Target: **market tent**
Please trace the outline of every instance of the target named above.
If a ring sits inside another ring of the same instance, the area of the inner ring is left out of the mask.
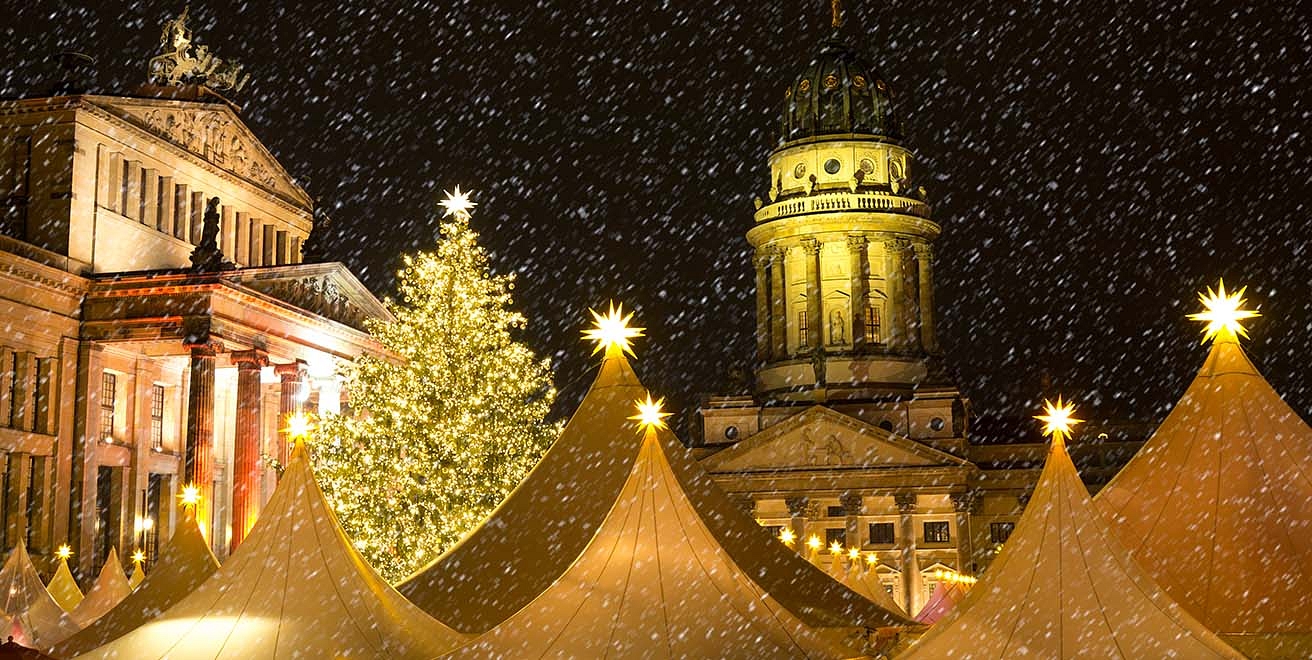
[[[639,448],[616,498],[575,562],[548,589],[517,613],[450,657],[466,658],[615,657],[681,658],[688,657],[816,658],[850,657],[857,654],[815,633],[783,607],[738,566],[706,525],[677,480],[657,431],[651,427],[641,438],[631,429],[626,436]]]
[[[73,576],[67,562],[67,556],[60,556],[55,574],[46,586],[50,594],[65,612],[70,612],[78,606],[83,599],[84,595]],[[60,552],[67,553],[67,548],[63,547]]]
[[[144,581],[145,573],[142,564],[138,561],[134,561],[134,569],[128,581],[130,588],[134,590]]]
[[[607,347],[598,376],[560,436],[526,478],[481,526],[435,561],[397,586],[400,592],[429,613],[461,631],[480,633],[511,617],[560,578],[590,542],[624,486],[642,443],[636,442],[628,419],[633,402],[647,395],[621,349],[614,345]],[[694,503],[701,519],[734,562],[786,609],[809,626],[843,628],[894,626],[908,623],[905,618],[878,606],[834,581],[781,544],[732,503],[672,434],[661,434],[664,451],[683,490]]]
[[[247,539],[213,576],[163,614],[118,639],[81,657],[91,658],[255,658],[342,657],[430,658],[453,648],[462,638],[403,599],[370,568],[350,543],[314,479],[305,444],[298,442],[274,493]]]
[[[1099,494],[1094,503],[1129,552],[1182,606],[1241,650],[1256,656],[1312,657],[1312,537],[1312,431],[1280,397],[1254,367],[1233,335],[1218,336],[1197,376],[1167,418],[1139,452]]]
[[[916,621],[927,625],[932,625],[938,622],[964,599],[968,591],[967,585],[959,582],[944,580],[939,582],[925,605],[915,618]]]
[[[56,602],[38,576],[24,545],[20,543],[11,552],[0,573],[0,614],[4,617],[6,634],[11,635],[21,645],[34,648],[57,642],[76,632],[79,627]]]
[[[1176,604],[1130,559],[1096,511],[1060,437],[1054,437],[1045,466],[1030,501],[1002,551],[964,600],[906,652],[901,658],[995,659],[1021,657],[1050,658],[1243,658]]]
[[[118,605],[131,591],[127,578],[122,569],[116,550],[111,547],[109,554],[96,581],[88,591],[85,597],[70,614],[79,627],[87,626]]]
[[[55,645],[48,652],[56,657],[67,658],[84,653],[120,637],[150,621],[180,601],[207,580],[220,566],[197,524],[193,507],[187,506],[169,541],[161,550],[151,571],[136,589],[114,608],[78,633]]]

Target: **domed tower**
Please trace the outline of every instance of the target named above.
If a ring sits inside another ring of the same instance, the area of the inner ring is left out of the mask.
[[[829,38],[782,90],[781,141],[769,156],[769,203],[758,200],[754,226],[746,236],[755,250],[757,335],[757,395],[771,400],[854,400],[903,395],[931,380],[930,358],[937,354],[933,308],[931,245],[941,229],[932,221],[914,154],[901,143],[902,133],[892,91],[880,72],[837,38]]]

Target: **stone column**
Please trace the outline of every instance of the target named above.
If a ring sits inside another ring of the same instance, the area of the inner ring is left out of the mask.
[[[905,350],[904,333],[904,311],[902,307],[903,297],[903,277],[902,240],[891,239],[884,242],[885,256],[885,293],[888,301],[887,318],[881,321],[885,329],[885,343],[892,352]]]
[[[306,382],[306,367],[304,361],[298,360],[292,363],[275,365],[275,371],[281,380],[279,417],[278,422],[279,434],[278,461],[284,467],[289,459],[290,439],[287,430],[287,421],[292,415],[305,411],[304,400],[301,394]]]
[[[32,477],[31,467],[32,463],[31,454],[23,452],[10,452],[7,457],[5,498],[4,502],[5,526],[5,537],[11,547],[22,541],[26,543],[29,522],[27,513],[28,507],[29,484]]]
[[[94,553],[97,483],[99,463],[98,451],[99,437],[99,405],[102,371],[102,347],[90,341],[81,341],[77,346],[76,379],[74,404],[72,417],[73,427],[70,470],[69,516],[67,522],[68,542],[75,554],[75,566],[71,567],[79,577],[89,578],[94,575]]]
[[[770,257],[763,250],[753,257],[753,264],[755,271],[756,299],[756,316],[757,362],[764,363],[769,361],[771,353],[771,330],[769,278]]]
[[[230,549],[235,552],[258,517],[261,491],[260,454],[263,446],[261,434],[262,411],[261,370],[268,362],[266,353],[261,350],[248,350],[231,354],[238,370],[232,483],[232,505]]]
[[[854,349],[859,351],[867,345],[865,318],[868,305],[868,284],[869,271],[868,240],[865,235],[848,235],[847,240],[850,263],[850,305],[851,335]]]
[[[918,243],[915,247],[916,255],[919,268],[919,303],[921,318],[921,339],[924,350],[931,354],[937,354],[939,350],[936,337],[935,316],[933,290],[932,247],[927,243]]]
[[[770,249],[769,256],[770,264],[771,326],[771,336],[773,359],[781,360],[788,358],[787,313],[787,293],[785,273],[786,248],[775,247]]]
[[[913,493],[899,493],[894,496],[900,515],[900,531],[898,543],[903,584],[905,608],[908,613],[918,613],[922,605],[922,585],[917,550],[917,539],[914,516],[917,506],[917,495]]]
[[[790,526],[795,536],[795,550],[805,558],[808,552],[806,545],[807,520],[809,500],[806,496],[786,497],[785,502],[790,514]]]
[[[197,519],[201,529],[208,539],[212,532],[213,483],[214,410],[215,404],[215,344],[207,340],[200,343],[190,344],[190,374],[187,413],[188,413],[183,466],[183,485],[194,485],[199,488],[201,499],[196,509]]]
[[[802,247],[805,255],[807,286],[807,313],[808,321],[805,342],[806,346],[810,351],[823,346],[823,306],[821,282],[820,260],[821,244],[813,238],[802,239]]]
[[[922,345],[921,336],[921,315],[919,273],[919,267],[917,263],[916,254],[910,242],[903,242],[903,250],[902,254],[904,264],[902,270],[903,282],[902,286],[905,329],[904,342],[907,348],[914,352],[919,351]]]
[[[865,544],[862,539],[859,518],[863,508],[863,497],[858,493],[844,493],[840,498],[840,503],[844,509],[845,519],[845,538],[847,546],[859,548]]]
[[[954,509],[957,532],[958,571],[965,574],[974,575],[976,571],[976,565],[974,553],[972,522],[971,516],[977,503],[977,496],[973,493],[955,493],[950,496]]]

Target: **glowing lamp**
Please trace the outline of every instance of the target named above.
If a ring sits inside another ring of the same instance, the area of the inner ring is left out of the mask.
[[[791,529],[786,527],[780,530],[779,537],[780,541],[787,545],[791,546],[796,540],[796,533]]]
[[[646,401],[636,401],[635,405],[639,413],[627,419],[637,421],[641,430],[645,431],[666,428],[664,418],[673,414],[661,411],[665,399],[653,400],[649,392]]]
[[[818,551],[823,545],[822,541],[816,535],[812,535],[807,539],[806,544],[808,548],[814,551]]]
[[[287,418],[287,426],[285,430],[291,439],[296,440],[303,440],[307,439],[313,430],[313,424],[310,416],[302,411],[290,414]]]
[[[440,204],[445,210],[445,216],[457,215],[469,215],[471,211],[477,204],[470,200],[470,191],[461,191],[460,187],[456,186],[453,192],[449,191],[444,192],[446,196]]]
[[[584,331],[583,335],[585,339],[597,342],[593,354],[615,347],[620,351],[633,355],[630,339],[644,336],[645,328],[632,327],[628,325],[634,315],[631,311],[627,316],[623,314],[622,304],[617,306],[612,301],[608,312],[604,315],[594,310],[589,310],[593,317],[594,321],[593,327]]]
[[[854,547],[848,549],[848,558],[853,561],[859,560],[861,556],[861,553],[859,549]]]
[[[131,559],[134,563],[139,564],[145,561],[146,557],[144,552],[141,550],[136,550],[132,555]]]
[[[66,544],[62,544],[64,545],[60,545],[56,551],[56,557],[62,560],[66,560],[70,558],[73,554],[71,548]]]
[[[842,554],[844,550],[842,543],[835,541],[830,544],[829,549],[830,554]]]
[[[1045,414],[1034,418],[1044,422],[1043,434],[1051,437],[1057,442],[1069,438],[1073,426],[1084,422],[1084,420],[1074,418],[1074,405],[1068,402],[1064,403],[1059,395],[1055,404],[1045,399]]]
[[[195,506],[200,502],[201,494],[199,487],[194,484],[189,484],[184,487],[180,497],[181,503],[185,506]]]
[[[1203,312],[1190,314],[1188,319],[1205,322],[1203,343],[1215,338],[1235,340],[1239,337],[1248,337],[1247,331],[1239,321],[1260,316],[1256,311],[1242,309],[1246,286],[1228,295],[1221,279],[1215,291],[1209,287],[1205,293],[1199,292],[1198,297],[1205,309]]]

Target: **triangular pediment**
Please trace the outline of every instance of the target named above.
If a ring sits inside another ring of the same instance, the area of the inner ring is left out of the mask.
[[[243,269],[225,275],[225,279],[301,309],[362,331],[367,331],[365,321],[370,318],[388,320],[394,318],[386,308],[343,264],[332,262]]]
[[[302,207],[309,208],[312,203],[308,194],[287,172],[243,122],[229,105],[219,102],[104,96],[89,96],[86,100],[115,116],[155,135],[230,174],[277,194]]]
[[[814,406],[703,460],[703,465],[711,472],[805,469],[832,467],[867,468],[969,466],[968,461],[822,406]]]

